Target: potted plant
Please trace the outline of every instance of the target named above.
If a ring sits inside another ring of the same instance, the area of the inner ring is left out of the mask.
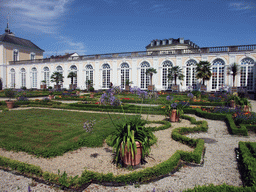
[[[157,73],[156,69],[152,68],[148,68],[147,70],[146,68],[146,75],[150,75],[150,85],[148,85],[148,89],[149,91],[153,91],[154,89],[153,83],[152,80],[153,74],[156,74]]]
[[[59,89],[62,87],[58,84],[62,82],[63,82],[63,75],[59,72],[54,72],[51,76],[51,82],[57,83],[56,84],[55,86],[54,84],[54,89]]]
[[[167,96],[166,99],[164,106],[162,108],[164,109],[165,113],[165,114],[169,119],[172,122],[177,122],[179,121],[179,117],[183,114],[184,114],[183,108],[187,106],[188,106],[188,102],[175,102],[173,101],[173,97]]]
[[[42,89],[46,89],[46,80],[42,80],[41,83],[40,88]]]
[[[231,91],[232,93],[237,92],[237,87],[235,87],[235,78],[237,74],[238,76],[239,70],[239,65],[236,63],[232,63],[228,68],[228,74],[233,76],[233,82],[232,80],[233,84],[233,87],[232,85]]]
[[[117,163],[121,160],[125,166],[129,165],[134,166],[138,165],[145,156],[149,154],[150,146],[149,142],[153,137],[153,133],[149,129],[145,128],[146,121],[142,120],[140,115],[139,115],[132,117],[128,117],[124,120],[126,121],[120,122],[121,123],[115,125],[116,129],[112,135],[112,140],[113,138],[111,145],[113,146],[113,150],[116,152],[115,157],[115,162]]]
[[[77,76],[77,73],[72,71],[68,74],[68,78],[71,78],[71,84],[69,85],[69,89],[73,90],[76,89],[76,85],[74,83],[73,85],[74,78],[78,77]]]
[[[205,82],[206,80],[210,80],[210,79],[212,75],[211,68],[211,64],[207,61],[200,61],[200,62],[196,64],[196,78],[198,79],[202,79],[201,86],[201,91],[206,91],[207,89],[206,85],[205,87]]]
[[[173,66],[170,70],[168,74],[168,79],[173,80],[174,78],[175,83],[176,84],[172,85],[172,90],[175,91],[179,91],[179,86],[177,84],[177,77],[179,80],[183,80],[184,76],[182,72],[182,69],[178,66]]]
[[[125,89],[126,91],[130,91],[130,83],[131,83],[128,78],[127,80],[126,78],[125,83]]]
[[[49,96],[48,96],[50,100],[54,99],[54,94],[51,90],[49,93]]]
[[[10,99],[14,98],[15,94],[15,91],[12,89],[5,89],[4,92],[6,97],[10,98],[9,99],[5,101],[7,105],[8,110],[9,109],[12,109],[14,106],[14,101]]]

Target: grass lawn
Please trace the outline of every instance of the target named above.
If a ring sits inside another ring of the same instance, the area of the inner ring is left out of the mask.
[[[4,113],[0,113],[0,146],[6,150],[23,151],[43,157],[50,157],[60,155],[68,151],[76,149],[82,146],[93,147],[98,147],[102,146],[104,140],[114,129],[114,127],[108,115],[109,114],[73,112],[53,110],[31,109],[25,110],[9,111]],[[96,120],[92,132],[86,132],[83,127],[85,120]],[[111,115],[112,118],[118,120],[122,119],[123,115]]]

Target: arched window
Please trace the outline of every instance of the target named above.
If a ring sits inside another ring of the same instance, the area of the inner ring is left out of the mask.
[[[21,71],[21,87],[26,87],[26,72],[24,68],[22,68]]]
[[[150,68],[150,64],[147,62],[145,61],[141,63],[141,84],[140,86],[143,90],[143,88],[147,88],[149,84],[149,75],[146,75],[145,73],[148,67],[149,68]]]
[[[223,86],[224,86],[224,70],[225,62],[221,59],[215,59],[212,64],[213,65],[212,68],[212,89],[217,90]]]
[[[10,71],[11,81],[11,85],[10,83],[11,88],[15,88],[15,70],[12,68]]]
[[[37,88],[37,70],[34,66],[31,71],[32,71],[32,88]]]
[[[250,58],[244,58],[243,60],[242,58],[240,65],[241,65],[240,68],[241,75],[240,80],[240,86],[247,86],[247,90],[251,90],[252,92],[253,88],[253,72],[254,60]]]
[[[76,77],[77,75],[77,67],[74,65],[73,64],[70,68],[71,72],[72,72],[76,73]],[[75,85],[77,85],[77,76],[76,78],[75,76],[73,80]]]
[[[186,86],[189,87],[193,87],[193,90],[196,86],[196,64],[197,62],[195,60],[191,59],[190,60],[186,62]]]
[[[170,89],[172,85],[171,81],[169,81],[168,76],[170,70],[173,65],[171,61],[164,61],[162,65],[163,69],[162,67],[162,85],[163,89]]]
[[[58,72],[63,75],[63,68],[61,66],[57,66],[56,68],[57,72]]]
[[[86,72],[86,86],[88,86],[88,81],[89,79],[92,86],[93,84],[93,68],[91,64],[88,64],[88,66],[87,64],[85,68]]]
[[[50,84],[50,83],[49,79],[50,81],[49,76],[49,68],[48,67],[44,67],[43,69],[44,77],[45,82],[46,80],[46,85],[49,86]]]
[[[125,63],[122,63],[121,66],[121,88],[125,88],[125,85],[126,81],[129,81],[129,64]]]
[[[103,90],[105,88],[109,88],[110,86],[110,65],[108,64],[103,64],[102,67],[102,86]]]

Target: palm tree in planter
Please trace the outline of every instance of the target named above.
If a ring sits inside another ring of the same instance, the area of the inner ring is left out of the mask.
[[[148,86],[148,90],[153,91],[154,89],[154,87],[152,83],[153,83],[152,80],[153,74],[156,74],[157,73],[156,69],[152,68],[148,68],[145,73],[147,74],[145,75],[150,75],[150,85]]]
[[[175,85],[172,86],[172,90],[178,91],[179,90],[179,86],[177,84],[177,77],[179,80],[183,80],[184,79],[184,75],[183,75],[181,67],[177,66],[173,66],[170,70],[168,74],[168,79],[173,80],[174,78]]]
[[[56,89],[60,89],[60,87],[59,83],[63,82],[63,75],[59,72],[54,72],[51,76],[51,82],[53,82],[57,84],[53,87]]]
[[[238,75],[240,68],[239,70],[239,65],[236,63],[232,63],[228,68],[228,74],[233,76],[233,88],[231,89],[235,90],[236,93],[235,81],[236,75]]]
[[[198,79],[202,79],[202,81],[201,90],[205,90],[206,92],[205,80],[210,80],[210,79],[212,75],[211,68],[211,64],[207,61],[200,61],[200,62],[196,64],[196,78]]]
[[[76,85],[73,84],[74,77],[75,79],[77,77],[77,73],[72,71],[68,74],[68,78],[71,78],[71,85],[70,83],[69,88],[73,90],[74,89],[76,88]]]

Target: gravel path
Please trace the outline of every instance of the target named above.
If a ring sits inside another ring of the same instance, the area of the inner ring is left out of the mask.
[[[116,187],[108,187],[95,184],[92,184],[83,191],[109,191],[139,191],[144,192],[149,191],[153,191],[153,189],[158,192],[167,191],[180,192],[180,191],[188,188],[192,188],[196,185],[214,184],[217,185],[225,183],[229,185],[239,186],[243,185],[238,171],[234,148],[238,147],[238,141],[255,141],[256,134],[252,133],[247,137],[232,136],[228,134],[226,124],[222,121],[207,120],[209,127],[208,133],[190,134],[186,136],[193,138],[205,138],[206,153],[204,159],[205,161],[203,166],[188,165],[183,167],[176,173],[170,176],[157,181],[142,185],[138,189],[134,186]],[[0,191],[28,191],[28,185],[32,183],[37,186],[31,187],[32,191],[63,191],[41,183],[34,182],[30,179],[22,176],[18,176],[12,173],[0,170]],[[256,110],[256,102],[252,101],[252,106],[254,113]],[[201,118],[194,116],[198,120],[206,120]]]

